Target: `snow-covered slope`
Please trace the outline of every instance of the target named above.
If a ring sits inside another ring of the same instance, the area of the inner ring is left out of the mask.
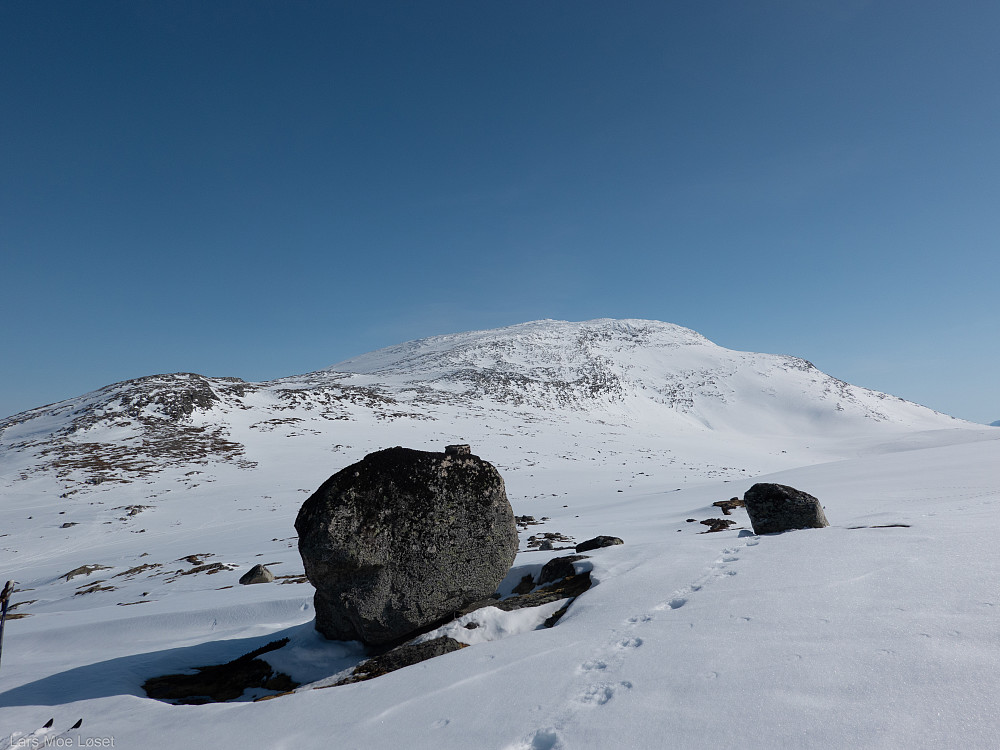
[[[569,424],[641,429],[652,435],[678,432],[723,440],[748,434],[786,436],[793,444],[801,437],[880,436],[905,430],[960,428],[961,422],[903,400],[836,380],[796,357],[727,351],[687,328],[652,321],[598,320],[581,323],[541,321],[501,329],[442,336],[407,343],[343,362],[324,371],[262,383],[178,373],[118,383],[74,399],[0,420],[0,440],[5,456],[0,475],[43,470],[57,475],[72,492],[82,482],[130,481],[182,465],[204,466],[227,462],[248,470],[274,453],[276,439],[312,445],[320,438],[352,433],[350,425],[386,424],[379,434],[453,434],[480,442],[498,433],[482,422],[494,419],[525,438],[537,431],[529,426],[543,421],[570,432]],[[503,446],[503,460],[514,461],[520,448]]]
[[[857,430],[858,420],[883,421],[906,427],[941,427],[941,415],[884,394],[850,385],[821,373],[809,362],[794,357],[738,352],[721,348],[694,331],[675,325],[643,320],[597,320],[581,323],[549,320],[500,329],[434,337],[392,347],[334,365],[328,373],[354,373],[351,383],[392,384],[404,394],[460,393],[466,398],[486,398],[502,403],[550,410],[554,406],[592,410],[600,404],[610,412],[655,410],[656,419],[686,420],[716,430],[734,429],[756,433],[797,433],[805,426]]]
[[[550,321],[421,340],[349,360],[319,372],[261,384],[178,373],[130,381],[0,421],[0,572],[19,583],[5,640],[0,676],[0,750],[5,732],[33,730],[55,715],[57,728],[84,717],[80,740],[115,737],[115,747],[326,747],[333,736],[342,747],[568,748],[649,747],[995,747],[1000,741],[991,697],[1000,685],[996,622],[998,565],[992,551],[1000,489],[998,432],[839,381],[796,358],[729,351],[686,329],[658,322],[601,320],[582,323]],[[300,681],[325,683],[361,658],[357,645],[324,642],[311,631],[311,587],[302,581],[292,522],[300,504],[326,477],[373,450],[394,445],[435,449],[465,441],[502,472],[515,513],[550,519],[523,532],[513,581],[560,553],[528,550],[527,535],[553,531],[579,541],[601,533],[621,536],[627,544],[590,553],[596,586],[579,598],[555,629],[523,632],[525,624],[496,620],[477,637],[500,638],[364,683],[255,702],[175,707],[145,698],[140,686],[147,677],[225,661],[285,635],[292,643],[273,658]],[[741,510],[734,517],[742,528],[708,535],[688,520],[719,515],[710,503],[738,495],[765,475],[820,496],[833,528],[755,538]],[[262,561],[280,576],[275,585],[234,586],[240,573]]]

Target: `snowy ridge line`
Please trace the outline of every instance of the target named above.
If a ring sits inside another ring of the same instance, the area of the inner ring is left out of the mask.
[[[224,464],[252,471],[261,457],[254,448],[263,432],[297,440],[335,433],[345,423],[459,422],[474,419],[488,410],[517,423],[520,432],[528,421],[590,420],[626,426],[646,423],[660,430],[679,428],[745,434],[798,434],[812,430],[844,432],[955,428],[967,424],[896,397],[851,385],[822,373],[801,358],[726,350],[688,329],[654,321],[597,320],[580,323],[544,321],[501,329],[425,339],[365,355],[335,366],[352,372],[324,371],[260,383],[182,373],[150,376],[115,384],[73,399],[0,420],[0,473],[16,482],[44,471],[71,482],[70,492],[106,482],[134,482],[174,467],[188,467],[188,473]]]

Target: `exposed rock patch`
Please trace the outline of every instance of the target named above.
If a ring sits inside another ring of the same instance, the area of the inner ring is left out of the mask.
[[[715,501],[712,505],[721,509],[724,515],[731,515],[731,511],[740,507],[744,507],[744,502],[742,499],[734,497],[726,501]]]
[[[528,538],[527,545],[527,549],[535,549],[541,551],[548,551],[556,549],[564,549],[567,547],[556,547],[555,544],[570,544],[574,540],[570,537],[558,532],[546,532],[538,535],[533,535]]]
[[[538,584],[542,585],[555,582],[573,576],[577,575],[574,565],[574,563],[588,558],[588,556],[579,554],[554,558],[544,565],[541,570],[538,577]]]
[[[77,592],[74,592],[74,596],[82,595],[104,591],[113,591],[117,589],[117,587],[109,585],[103,587],[104,580],[97,580],[90,584],[86,584],[78,588]]]
[[[585,541],[575,546],[575,551],[579,553],[605,547],[624,544],[622,539],[613,536],[601,535]]]
[[[90,564],[78,567],[68,572],[61,577],[68,581],[75,577],[82,575],[90,576],[93,573],[97,571],[110,569],[109,566],[105,566],[98,564]]]
[[[727,530],[728,528],[736,523],[735,521],[728,519],[721,519],[714,518],[703,520],[699,523],[709,526],[708,530],[701,533],[709,533]]]
[[[131,578],[141,573],[158,568],[162,567],[162,563],[148,563],[146,564],[141,564],[120,573],[114,575],[113,577],[120,577]]]
[[[185,576],[204,573],[210,575],[233,570],[235,566],[228,564],[216,562],[197,565],[187,570],[177,570],[165,581],[170,582],[176,581],[181,576]]]
[[[526,529],[528,526],[535,525],[540,525],[549,519],[548,517],[544,517],[540,520],[536,520],[534,516],[526,515],[515,516],[515,521],[518,527]]]
[[[426,660],[467,647],[467,645],[445,636],[424,642],[407,644],[397,647],[381,655],[369,659],[356,667],[351,675],[336,683],[332,687],[350,684],[371,679]]]

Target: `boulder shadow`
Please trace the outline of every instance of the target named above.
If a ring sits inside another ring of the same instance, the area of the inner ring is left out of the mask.
[[[152,700],[143,689],[145,682],[168,675],[198,675],[197,667],[220,665],[234,661],[256,651],[277,671],[288,671],[301,682],[313,681],[354,667],[364,659],[363,650],[358,643],[327,641],[314,631],[314,623],[309,622],[260,636],[212,641],[191,646],[173,648],[120,657],[70,669],[0,692],[0,705],[9,706],[43,705],[54,706],[84,700],[123,695],[132,695]],[[266,645],[282,639],[289,640],[279,652],[266,653]],[[271,691],[252,689],[236,700],[251,700]],[[297,669],[300,663],[311,662],[308,670]]]

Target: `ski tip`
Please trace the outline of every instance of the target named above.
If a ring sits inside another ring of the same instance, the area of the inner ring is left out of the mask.
[[[82,725],[82,718],[81,718],[70,728],[73,729],[77,729],[81,727]]]
[[[54,718],[50,718],[43,726],[42,728],[49,728],[53,726],[54,722]]]

